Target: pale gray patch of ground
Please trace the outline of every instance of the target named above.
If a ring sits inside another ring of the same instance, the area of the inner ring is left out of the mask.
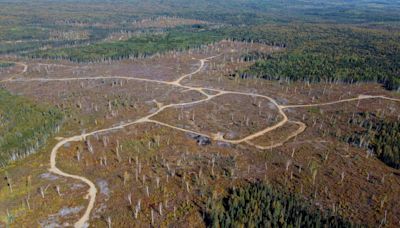
[[[40,178],[52,181],[59,179],[60,178],[50,173],[44,173],[40,175]]]
[[[79,213],[85,207],[81,206],[78,206],[80,207],[75,207],[67,208],[69,207],[64,207],[61,209],[60,209],[58,213],[50,215],[46,220],[42,221],[39,222],[40,226],[44,228],[53,228],[64,227],[64,225],[60,225],[59,222],[59,218],[61,217],[65,217]]]
[[[98,179],[97,184],[100,190],[100,193],[108,197],[109,197],[110,191],[109,186],[108,188],[108,184],[106,180],[99,180]]]

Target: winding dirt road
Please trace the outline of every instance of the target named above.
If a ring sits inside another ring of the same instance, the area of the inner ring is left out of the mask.
[[[28,65],[22,62],[16,62],[13,64],[21,66],[24,68],[20,71],[22,72],[17,73],[17,74],[12,76],[9,78],[4,80],[0,80],[0,83],[5,82],[11,81],[13,80],[15,76],[21,75],[27,72],[28,68]]]
[[[315,104],[283,105],[279,105],[273,98],[260,94],[231,91],[201,87],[186,86],[181,84],[184,79],[200,72],[203,68],[206,62],[218,56],[213,56],[204,59],[200,59],[200,65],[196,70],[191,73],[184,75],[173,81],[163,81],[150,79],[118,76],[102,77],[90,77],[68,78],[53,79],[49,78],[17,79],[9,79],[1,82],[26,82],[39,81],[43,82],[58,81],[94,80],[113,79],[119,79],[141,81],[168,85],[188,89],[185,91],[197,91],[206,97],[206,98],[190,102],[172,104],[164,105],[159,103],[157,111],[151,114],[133,121],[113,127],[99,130],[63,139],[57,143],[51,151],[50,162],[50,167],[49,171],[55,174],[65,177],[79,180],[87,184],[89,187],[88,193],[86,197],[89,201],[84,214],[74,225],[77,228],[86,227],[90,218],[90,214],[94,207],[97,191],[95,184],[85,177],[77,175],[69,174],[57,168],[57,154],[59,149],[67,143],[83,141],[88,137],[98,134],[122,129],[135,124],[146,123],[151,123],[160,125],[183,132],[192,133],[210,138],[214,140],[234,144],[246,143],[259,149],[265,150],[281,146],[288,141],[305,131],[306,127],[304,123],[289,120],[284,111],[284,109],[310,107],[332,105],[347,102],[369,99],[383,99],[393,101],[400,102],[400,99],[392,98],[384,96],[379,96],[361,95],[355,98],[346,99],[330,102]],[[246,96],[257,97],[269,100],[272,104],[278,108],[279,114],[282,118],[279,122],[262,130],[237,140],[227,140],[220,134],[214,134],[208,135],[203,133],[181,128],[162,122],[150,119],[168,108],[179,107],[198,104],[205,102],[217,97],[226,94],[233,94]],[[251,140],[255,139],[284,125],[289,122],[296,124],[300,127],[291,133],[284,139],[269,146],[261,146],[251,142]],[[23,64],[24,68],[21,74],[26,73],[28,66]],[[211,91],[216,93],[212,96],[204,91]]]

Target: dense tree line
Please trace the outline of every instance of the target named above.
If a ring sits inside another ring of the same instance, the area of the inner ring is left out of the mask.
[[[256,51],[252,51],[250,52],[245,54],[241,56],[241,61],[249,62],[254,61],[264,60],[271,59],[272,57],[272,55],[268,53],[269,54],[265,53]]]
[[[153,55],[157,53],[161,53],[172,50],[180,51],[189,49],[201,47],[202,45],[212,43],[223,39],[222,34],[212,31],[192,28],[188,30],[184,29],[174,29],[161,34],[157,33],[150,33],[148,34],[135,36],[125,41],[102,42],[80,47],[43,50],[37,51],[29,54],[30,57],[38,58],[59,59],[65,59],[76,62],[92,62],[124,59],[129,58],[145,57]]]
[[[45,29],[32,26],[1,26],[0,29],[0,41],[10,41],[23,40],[42,39],[46,39],[48,36],[48,29]]]
[[[57,131],[62,122],[63,116],[58,110],[44,106],[34,104],[21,97],[12,95],[4,90],[0,89],[0,167],[7,165],[10,161],[14,161],[24,157],[35,152],[39,147],[43,145],[52,134]]]
[[[0,61],[0,68],[4,68],[14,66],[15,64],[16,63],[8,62],[4,62]]]
[[[288,194],[275,190],[268,186],[260,183],[246,185],[246,186],[229,190],[229,194],[222,199],[216,202],[209,198],[208,205],[208,213],[207,222],[209,227],[356,227],[358,226],[340,217],[329,212],[325,212],[312,207],[309,202],[300,199],[292,194]]]
[[[365,148],[369,150],[373,153],[386,164],[396,169],[400,169],[400,121],[392,121],[384,120],[371,113],[360,113],[349,119],[348,123],[355,128],[359,129],[344,137],[345,141],[359,147]]]
[[[285,80],[315,82],[343,82],[352,83],[362,81],[369,81],[382,83],[388,90],[396,90],[400,89],[400,46],[400,33],[382,29],[361,28],[353,26],[318,24],[292,24],[286,27],[277,24],[253,27],[248,31],[236,32],[233,37],[240,40],[260,42],[286,48],[285,52],[278,53],[267,59],[258,61],[248,69],[236,73],[244,78],[249,76],[260,77],[271,80]]]

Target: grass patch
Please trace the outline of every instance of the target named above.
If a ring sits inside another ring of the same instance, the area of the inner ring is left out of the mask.
[[[320,108],[316,107],[309,107],[308,110],[309,113],[314,114],[320,114],[321,112]]]

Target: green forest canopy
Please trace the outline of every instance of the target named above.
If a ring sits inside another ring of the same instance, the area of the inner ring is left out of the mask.
[[[262,183],[250,184],[243,187],[231,189],[227,196],[218,201],[213,200],[210,198],[208,202],[208,217],[207,219],[208,227],[300,227],[358,227],[358,225],[352,223],[330,212],[325,212],[311,206],[311,204],[293,195],[278,191]]]
[[[362,81],[378,82],[383,84],[388,90],[396,90],[400,88],[400,36],[400,32],[391,32],[385,29],[372,29],[341,25],[321,24],[296,24],[286,25],[266,25],[254,27],[248,32],[236,33],[237,38],[243,37],[247,40],[253,40],[273,45],[283,46],[287,48],[285,52],[278,53],[258,61],[248,69],[238,72],[238,76],[245,77],[251,76],[260,77],[271,80],[283,80],[317,82],[346,82],[350,83]]]
[[[12,95],[8,92],[0,88],[0,167],[6,166],[9,162],[17,160],[35,152],[38,148],[44,144],[48,137],[52,135],[62,123],[63,116],[59,110],[42,105],[37,105],[21,97]]]
[[[348,124],[353,128],[359,130],[356,130],[350,134],[343,137],[344,140],[349,143],[356,146],[366,148],[376,155],[379,159],[389,166],[400,170],[400,121],[390,121],[377,116],[375,113],[366,113],[359,113],[349,120]]]

